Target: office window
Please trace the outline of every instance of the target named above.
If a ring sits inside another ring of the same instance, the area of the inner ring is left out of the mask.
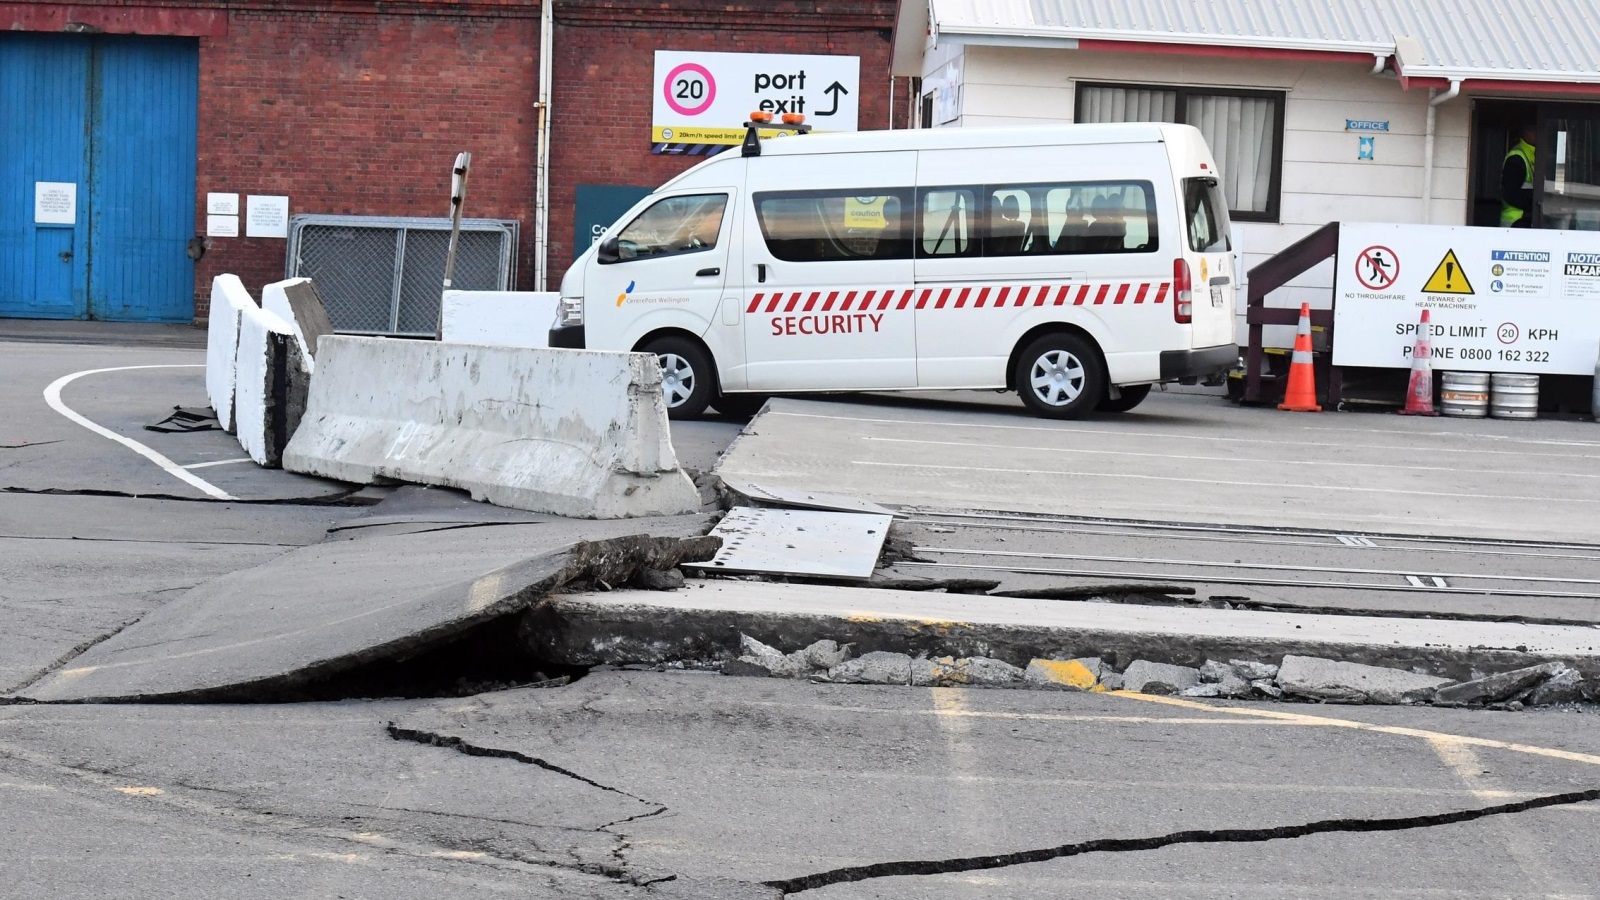
[[[1233,219],[1252,221],[1277,221],[1281,188],[1284,93],[1172,87],[1144,87],[1090,84],[1078,85],[1076,121],[1084,123],[1165,122],[1194,125],[1204,136],[1218,165],[1222,191]]]

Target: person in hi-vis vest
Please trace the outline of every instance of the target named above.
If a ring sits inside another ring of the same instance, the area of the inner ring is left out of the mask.
[[[1536,126],[1529,125],[1522,128],[1519,141],[1505,154],[1501,182],[1502,207],[1500,221],[1501,227],[1531,227],[1535,151],[1534,142],[1537,136]]]

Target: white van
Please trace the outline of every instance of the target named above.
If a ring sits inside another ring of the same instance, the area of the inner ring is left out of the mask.
[[[1159,382],[1218,378],[1235,363],[1235,283],[1228,218],[1211,153],[1196,128],[1171,123],[907,130],[747,139],[745,148],[708,159],[662,186],[627,213],[565,275],[550,346],[651,352],[660,356],[670,416],[696,417],[709,405],[729,414],[749,413],[767,394],[818,391],[1014,389],[1039,416],[1066,418],[1132,409]]]

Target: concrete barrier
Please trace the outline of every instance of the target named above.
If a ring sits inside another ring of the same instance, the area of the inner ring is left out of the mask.
[[[555,319],[559,293],[548,292],[445,291],[443,295],[443,315],[441,339],[445,342],[533,348],[548,347],[548,333]]]
[[[497,347],[328,335],[322,339],[307,411],[282,457],[286,470],[366,484],[380,478],[460,488],[498,505],[573,517],[605,519],[688,513],[701,507],[696,487],[678,464],[671,444],[657,361],[645,354]]]
[[[253,307],[243,311],[239,325],[234,412],[239,442],[249,456],[260,465],[274,467],[279,465],[282,451],[293,429],[289,421],[289,403],[290,369],[304,367],[291,325],[273,313]],[[307,377],[303,373],[299,379],[303,384]]]
[[[214,277],[208,319],[206,370],[206,389],[208,398],[222,428],[229,433],[235,432],[234,399],[236,380],[236,364],[241,313],[247,309],[257,309],[257,305],[236,275],[223,274]]]
[[[324,335],[334,332],[324,304],[311,279],[302,277],[267,284],[262,290],[262,307],[288,323],[298,344],[308,372],[314,372],[314,361],[318,340]]]

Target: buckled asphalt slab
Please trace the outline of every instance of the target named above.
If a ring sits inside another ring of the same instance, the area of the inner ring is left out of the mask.
[[[679,540],[701,535],[709,525],[703,516],[616,522],[555,522],[329,542],[294,550],[264,564],[205,582],[93,647],[18,693],[34,701],[246,700],[279,697],[371,662],[398,660],[440,644],[478,624],[528,608],[551,590],[581,578],[622,585],[642,569],[668,569],[687,559],[710,558],[716,539]]]
[[[822,639],[855,644],[856,654],[879,650],[936,656],[988,656],[1024,667],[1033,658],[1109,657],[1124,663],[1142,659],[1197,665],[1209,658],[1274,662],[1291,654],[1421,670],[1446,677],[1469,679],[1472,672],[1510,670],[1549,661],[1563,661],[1589,678],[1600,677],[1600,628],[1228,610],[1194,609],[721,580],[690,583],[686,589],[670,593],[635,591],[556,595],[522,626],[544,659],[575,665],[648,663],[737,657],[742,633],[787,653]]]
[[[723,455],[716,472],[726,480],[758,483],[773,489],[836,492],[882,503],[1158,520],[1528,540],[1600,542],[1600,432],[1589,422],[1401,417],[1350,413],[1299,414],[1234,406],[1219,398],[1154,394],[1133,412],[1070,422],[1043,421],[981,392],[925,396],[855,398],[859,403],[775,398]]]

